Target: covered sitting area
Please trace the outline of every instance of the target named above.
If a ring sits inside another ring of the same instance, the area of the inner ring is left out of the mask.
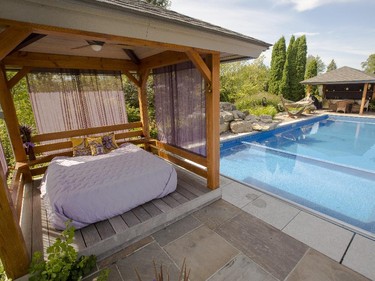
[[[265,42],[167,10],[152,6],[142,1],[92,1],[23,0],[19,1],[2,1],[0,13],[0,102],[16,163],[11,184],[7,184],[6,168],[2,167],[0,174],[0,200],[1,210],[0,241],[1,245],[0,258],[9,277],[15,279],[27,273],[32,253],[37,250],[43,252],[61,232],[51,225],[45,208],[46,201],[40,197],[40,179],[54,159],[74,159],[73,138],[87,139],[112,134],[110,140],[117,146],[130,143],[166,162],[176,170],[177,180],[175,190],[162,198],[157,197],[121,214],[88,225],[76,231],[75,246],[81,254],[95,254],[102,258],[136,241],[221,197],[220,185],[225,184],[219,174],[220,151],[219,134],[219,74],[221,62],[257,57],[270,46]],[[19,120],[11,90],[26,76],[28,80],[29,92],[37,125],[37,132],[25,143],[21,136]],[[124,111],[112,109],[119,105],[124,108],[123,98],[114,87],[119,82],[113,77],[126,77],[137,88],[140,117],[140,121],[128,122]],[[153,88],[158,135],[157,139],[151,138],[147,91],[148,79],[153,79]],[[66,87],[51,87],[51,80],[58,81]],[[149,172],[139,161],[136,171],[143,170]],[[101,108],[100,115],[93,114],[94,107]],[[31,157],[29,151],[30,145],[35,155]],[[14,76],[8,76],[9,71],[16,72]],[[50,120],[56,117],[60,122]],[[109,82],[102,77],[113,79]]]
[[[351,113],[358,113],[362,115],[365,109],[368,110],[368,106],[371,99],[375,99],[375,93],[374,89],[375,81],[375,75],[371,75],[359,70],[345,66],[303,81],[300,83],[307,85],[308,87],[322,85],[323,87],[323,101],[325,101],[329,109],[336,112]]]

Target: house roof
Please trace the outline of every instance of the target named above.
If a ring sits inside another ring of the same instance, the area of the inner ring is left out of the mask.
[[[140,0],[20,0],[14,1],[0,0],[0,31],[1,29],[1,19],[54,27],[91,32],[125,38],[131,38],[161,43],[159,49],[154,45],[153,49],[146,46],[135,46],[133,49],[140,59],[166,50],[165,45],[192,47],[198,49],[219,52],[222,61],[258,57],[263,51],[268,49],[271,45],[260,40],[169,10],[152,5]],[[52,53],[56,54],[98,56],[99,54],[89,53],[89,48],[83,49],[75,48],[88,43],[84,40],[74,37],[61,37],[57,34],[51,34],[30,45],[21,51]],[[124,43],[122,42],[106,41],[104,36],[102,40],[109,44],[99,55],[103,57],[123,59],[127,57],[120,47],[116,48],[113,43]],[[83,38],[87,40],[99,40],[92,38]]]
[[[209,31],[228,36],[235,38],[239,38],[248,42],[254,44],[264,47],[269,47],[272,45],[265,42],[243,34],[211,24],[207,22],[187,16],[169,9],[162,8],[148,3],[144,1],[138,0],[93,0],[98,3],[102,5],[115,6],[119,8],[132,11],[141,15],[147,15],[151,17],[162,19],[165,21],[168,21],[189,26],[194,28],[201,29],[209,30]],[[78,0],[84,2],[92,2],[92,0]]]
[[[356,84],[371,83],[375,83],[375,75],[368,74],[364,72],[350,67],[345,66],[311,78],[300,82],[302,84],[316,85],[331,84]]]

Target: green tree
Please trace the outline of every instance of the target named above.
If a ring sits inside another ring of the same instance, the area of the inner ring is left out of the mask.
[[[286,50],[285,39],[283,35],[275,44],[272,51],[271,65],[270,72],[270,77],[269,81],[268,90],[271,93],[275,94],[279,94],[280,92],[280,85],[282,80],[283,72],[284,67],[286,58]]]
[[[337,68],[337,67],[336,63],[334,59],[332,59],[328,66],[327,67],[327,68],[326,72],[333,71],[331,70],[336,70]]]
[[[313,58],[309,60],[307,64],[305,76],[305,79],[308,79],[317,76],[318,72],[318,63],[316,59],[314,58]],[[311,89],[311,93],[312,95],[316,95],[318,93],[317,86],[312,86]]]
[[[366,73],[371,74],[375,74],[375,54],[371,54],[367,59],[367,60],[361,63],[362,68]]]
[[[307,66],[311,60],[316,60],[317,64],[317,73],[320,74],[324,72],[326,67],[324,63],[321,58],[317,55],[318,56],[309,55],[307,58]]]
[[[169,8],[171,4],[171,1],[169,0],[147,0],[145,1],[156,6],[164,8]]]
[[[294,87],[295,87],[293,95],[293,99],[295,100],[299,100],[303,98],[305,94],[304,87],[300,82],[304,80],[304,79],[306,68],[307,50],[306,37],[304,34],[295,41],[297,50],[296,51],[296,77]]]
[[[293,34],[292,36],[289,43],[286,56],[286,60],[283,71],[283,75],[282,80],[280,86],[280,93],[287,99],[294,99],[294,94],[293,90],[295,89],[296,71],[296,57],[295,38]]]

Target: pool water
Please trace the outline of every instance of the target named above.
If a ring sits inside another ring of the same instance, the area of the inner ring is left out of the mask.
[[[221,143],[221,174],[266,191],[329,216],[333,218],[375,235],[375,119],[367,118],[354,118],[324,115],[320,117],[280,127],[275,130],[238,138]]]

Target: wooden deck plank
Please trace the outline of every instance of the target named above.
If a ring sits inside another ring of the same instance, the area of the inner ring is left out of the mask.
[[[113,228],[116,233],[120,233],[125,231],[129,228],[121,216],[120,215],[109,219],[109,221],[111,224]]]
[[[91,246],[101,241],[101,238],[94,224],[92,224],[88,226],[81,229],[81,232],[84,239],[85,243],[87,247]]]
[[[203,192],[202,189],[203,188],[199,188],[195,187],[197,186],[194,182],[190,182],[186,180],[182,179],[179,180],[179,185],[180,185],[189,190],[189,191],[197,196],[200,196],[205,194],[207,192]]]
[[[191,200],[195,199],[197,196],[198,198],[198,196],[194,194],[187,189],[183,186],[182,185],[178,185],[176,190],[177,190],[178,194],[179,193],[188,199]]]
[[[155,199],[151,202],[156,206],[164,213],[165,213],[171,210],[173,208],[171,207],[162,200],[160,199]]]
[[[73,247],[78,251],[83,249],[86,248],[86,247],[83,236],[82,235],[81,230],[76,230],[74,234]]]
[[[133,212],[138,218],[141,222],[143,222],[151,218],[151,215],[141,206],[139,206],[137,207],[132,210]]]
[[[188,199],[176,191],[177,192],[173,192],[169,195],[173,198],[180,203],[183,204],[189,201],[189,199]]]
[[[108,220],[104,220],[97,223],[95,223],[95,225],[98,231],[101,238],[101,240],[103,240],[115,234],[115,232],[110,223]]]
[[[203,192],[205,193],[209,192],[209,189],[205,186],[207,186],[207,180],[202,177],[201,177],[190,172],[177,167],[176,170],[178,179],[186,181],[191,183],[198,187],[201,187]]]
[[[164,197],[163,196],[162,200],[171,207],[174,208],[180,205],[180,203],[174,199],[174,198],[169,195]]]
[[[151,202],[149,202],[147,203],[143,205],[142,205],[145,210],[149,213],[151,217],[154,217],[162,213],[162,211],[158,208]]]
[[[121,215],[121,216],[127,225],[130,227],[134,226],[140,223],[141,221],[136,217],[132,211],[129,211],[125,213]]]

